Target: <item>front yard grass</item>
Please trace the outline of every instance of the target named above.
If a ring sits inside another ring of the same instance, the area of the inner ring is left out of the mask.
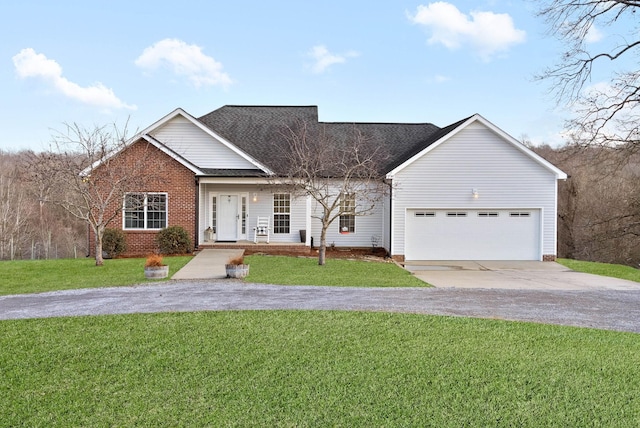
[[[327,259],[325,266],[319,266],[317,258],[258,255],[245,256],[245,262],[251,265],[246,281],[261,283],[288,285],[346,286],[357,287],[428,287],[429,285],[415,277],[405,270],[390,262],[386,263],[375,261]]]
[[[105,260],[104,266],[96,267],[94,259],[87,258],[85,259],[30,260],[10,261],[0,261],[0,295],[31,293],[70,289],[89,288],[131,285],[148,281],[144,275],[145,258],[130,258]],[[165,257],[164,262],[169,265],[170,276],[175,273],[187,263],[193,257],[187,256]]]
[[[234,311],[226,312],[170,313],[0,321],[0,426],[434,426],[438,427],[483,426],[640,426],[640,372],[636,367],[640,350],[640,334],[526,323],[406,314],[320,311]]]
[[[583,261],[568,259],[558,259],[557,262],[575,271],[611,277],[640,282],[640,270],[632,267],[623,265]]]

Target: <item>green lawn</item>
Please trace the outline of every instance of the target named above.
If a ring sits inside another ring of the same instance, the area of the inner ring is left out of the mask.
[[[317,311],[247,311],[130,315],[0,321],[0,426],[356,426],[477,426],[640,427],[640,371],[638,367],[640,335],[635,334],[526,323],[402,314]]]
[[[252,282],[287,285],[313,285],[365,287],[424,287],[429,285],[413,276],[407,271],[390,262],[386,263],[375,261],[369,261],[333,259],[327,259],[325,266],[318,266],[317,258],[253,255],[245,257],[245,263],[250,264],[249,276],[245,279]]]
[[[131,285],[148,281],[144,275],[145,258],[122,259],[106,260],[104,266],[96,267],[94,259],[25,260],[21,261],[0,261],[0,295],[41,292],[58,290]],[[191,257],[180,256],[182,257],[165,257],[164,262],[170,267],[170,275],[176,272],[189,261]]]
[[[623,265],[583,261],[568,259],[558,259],[557,262],[575,271],[588,273],[640,282],[640,270],[632,267]]]

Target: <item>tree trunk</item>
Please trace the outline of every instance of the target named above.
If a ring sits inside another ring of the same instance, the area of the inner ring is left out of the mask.
[[[323,221],[321,233],[320,245],[319,249],[318,264],[322,266],[325,265],[326,259],[326,232],[328,227],[329,226],[323,222],[325,221]]]
[[[104,232],[104,227],[98,227],[94,228],[95,234],[95,266],[102,266],[104,265],[102,240]]]

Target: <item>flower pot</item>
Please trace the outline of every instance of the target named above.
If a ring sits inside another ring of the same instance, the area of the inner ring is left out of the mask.
[[[249,265],[247,264],[231,265],[233,264],[226,264],[225,266],[227,278],[244,278],[248,275],[249,271]]]
[[[169,266],[153,266],[144,268],[145,272],[145,278],[150,279],[158,279],[167,278],[169,270]]]

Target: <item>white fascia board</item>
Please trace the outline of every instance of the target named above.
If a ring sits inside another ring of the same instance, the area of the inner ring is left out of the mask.
[[[395,168],[387,174],[386,178],[393,180],[396,174],[437,147],[445,141],[446,141],[456,134],[462,129],[466,127],[472,121],[473,117],[472,117],[463,124],[459,126],[455,129],[449,133],[445,135],[427,147],[417,154],[407,160],[400,165]]]
[[[140,137],[143,139],[185,167],[195,174],[200,175],[204,173],[190,162],[151,136],[146,134],[145,134]]]
[[[479,114],[475,114],[462,124],[452,131],[444,136],[388,173],[386,179],[393,179],[396,174],[444,142],[448,140],[467,127],[476,121],[481,123],[506,141],[544,167],[556,175],[556,179],[567,179],[567,174],[559,169],[549,162],[526,147],[517,140],[492,123],[487,120]]]
[[[80,172],[80,176],[85,176],[104,162],[114,157],[118,154],[125,150],[138,141],[143,140],[152,145],[197,175],[204,173],[194,165],[189,162],[149,135],[143,134],[139,134],[134,138],[127,140],[124,146],[111,152],[102,159],[96,161],[91,165]]]
[[[555,174],[557,179],[567,179],[567,174],[525,146],[520,142],[490,122],[480,115],[477,114],[470,118],[478,121],[486,126],[505,140],[510,143],[515,147]],[[463,126],[467,126],[466,122]]]
[[[173,111],[141,132],[141,134],[147,134],[167,123],[169,121],[179,115],[184,117],[201,130],[224,145],[235,153],[249,162],[259,169],[272,176],[273,172],[263,164],[255,159],[221,136],[203,124],[181,108],[178,108]]]

